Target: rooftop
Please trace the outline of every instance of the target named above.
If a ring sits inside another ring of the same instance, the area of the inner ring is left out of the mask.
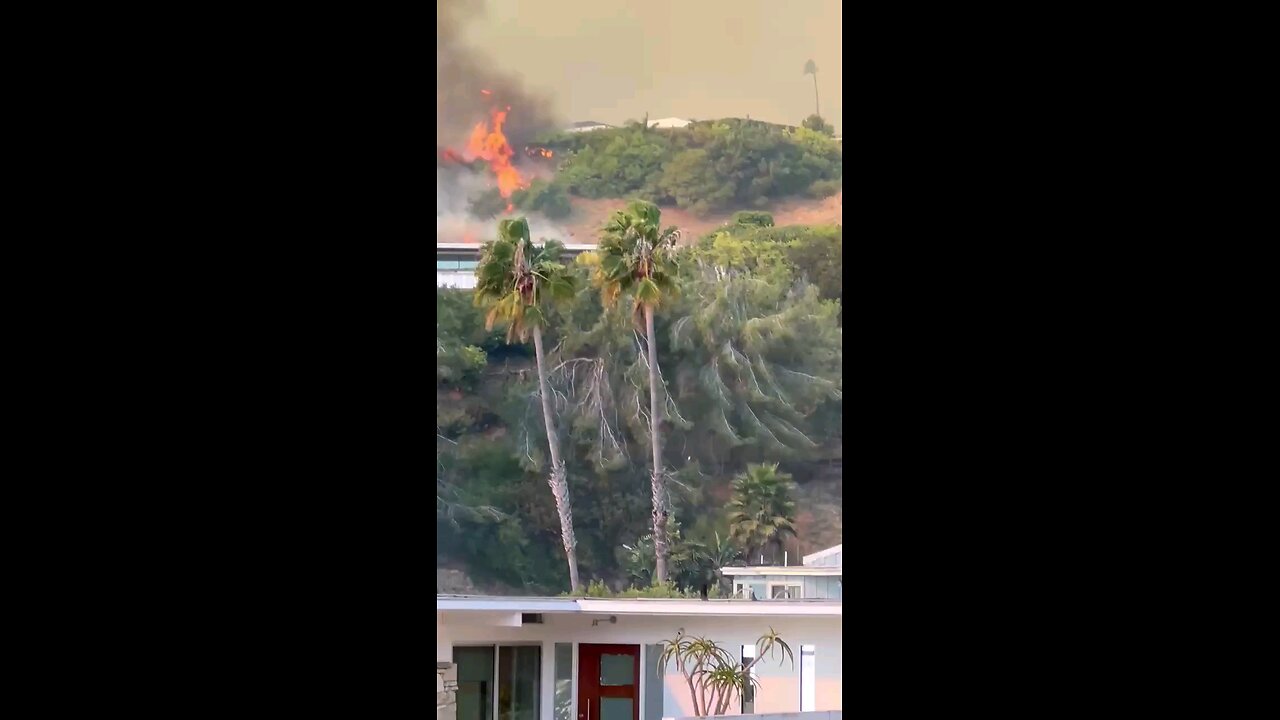
[[[726,576],[753,576],[776,575],[801,576],[842,576],[842,566],[815,566],[811,567],[798,565],[781,566],[773,565],[757,566],[726,566],[721,568],[721,572]]]
[[[479,611],[557,613],[602,613],[616,615],[711,615],[734,616],[763,615],[786,616],[806,615],[823,616],[842,616],[842,604],[839,600],[815,599],[762,600],[756,601],[737,599],[625,598],[541,597],[528,597],[453,595],[437,595],[436,611]]]
[[[841,544],[807,555],[803,556],[802,561],[804,565],[809,565],[817,560],[837,554],[842,552],[842,542]]]
[[[676,117],[668,117],[649,121],[649,127],[658,128],[676,128],[685,127],[694,121]]]

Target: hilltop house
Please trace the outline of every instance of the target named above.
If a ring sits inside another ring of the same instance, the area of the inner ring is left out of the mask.
[[[757,566],[729,566],[721,568],[721,573],[733,581],[733,598],[758,599],[842,599],[842,544],[804,556],[800,566],[781,565]]]
[[[568,127],[564,128],[564,132],[585,132],[613,128],[614,126],[608,124],[592,121],[580,121],[574,123]]]
[[[688,636],[703,636],[742,658],[754,658],[756,640],[772,628],[793,649],[793,662],[768,654],[751,669],[759,685],[744,698],[735,696],[727,714],[842,710],[842,608],[840,600],[737,600],[492,597],[437,595],[437,720],[661,720],[695,715],[689,687],[673,662],[660,667],[661,643],[681,630]]]
[[[692,120],[675,117],[671,117],[648,121],[648,127],[653,128],[680,128],[685,127],[692,123]]]

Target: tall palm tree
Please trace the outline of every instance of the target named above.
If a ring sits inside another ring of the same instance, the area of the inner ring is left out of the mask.
[[[795,537],[795,504],[792,498],[793,485],[790,474],[777,472],[778,464],[749,464],[746,472],[738,475],[732,483],[732,496],[728,505],[730,530],[730,537],[746,550],[749,559],[771,546],[779,548],[786,536]]]
[[[668,582],[667,564],[670,548],[667,531],[668,512],[661,443],[661,421],[665,399],[660,397],[660,377],[654,327],[654,312],[666,296],[674,292],[675,271],[674,248],[680,232],[674,227],[660,228],[661,212],[652,202],[634,201],[623,211],[617,212],[605,227],[596,254],[595,282],[600,287],[605,307],[611,307],[623,293],[631,293],[636,320],[643,318],[646,336],[650,397],[650,433],[653,465],[651,479],[655,558],[655,579],[659,582]]]
[[[561,457],[548,384],[542,333],[546,320],[544,309],[553,301],[571,298],[575,292],[573,275],[558,261],[564,245],[556,241],[547,241],[540,247],[531,243],[528,222],[523,218],[501,220],[497,240],[486,244],[481,251],[481,259],[476,270],[475,302],[478,306],[487,307],[486,330],[501,322],[509,324],[508,342],[517,337],[523,343],[531,333],[534,343],[542,408],[551,462],[551,470],[548,481],[556,502],[573,593],[581,589],[569,491],[564,464]]]
[[[815,114],[820,115],[820,106],[818,100],[818,89],[816,76],[817,74],[817,68],[812,58],[805,63],[803,74],[811,74],[813,77],[815,93]]]

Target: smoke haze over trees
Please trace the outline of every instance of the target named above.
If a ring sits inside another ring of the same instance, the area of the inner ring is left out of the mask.
[[[527,91],[519,75],[498,65],[484,48],[469,43],[464,35],[467,25],[484,18],[484,3],[480,0],[437,0],[437,147],[460,147],[475,124],[486,119],[492,107],[513,107],[505,130],[513,146],[520,147],[534,136],[557,126],[550,99]]]

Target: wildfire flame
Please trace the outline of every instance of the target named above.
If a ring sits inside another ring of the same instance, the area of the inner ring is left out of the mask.
[[[530,157],[535,157],[552,158],[554,155],[554,151],[545,148],[533,147],[525,147],[525,153]]]
[[[508,200],[515,190],[526,187],[527,183],[511,163],[514,152],[502,131],[510,106],[504,110],[493,110],[491,114],[492,130],[487,122],[478,123],[473,129],[467,145],[467,152],[486,161],[496,178],[500,196]],[[507,209],[509,213],[513,208],[509,202]]]

